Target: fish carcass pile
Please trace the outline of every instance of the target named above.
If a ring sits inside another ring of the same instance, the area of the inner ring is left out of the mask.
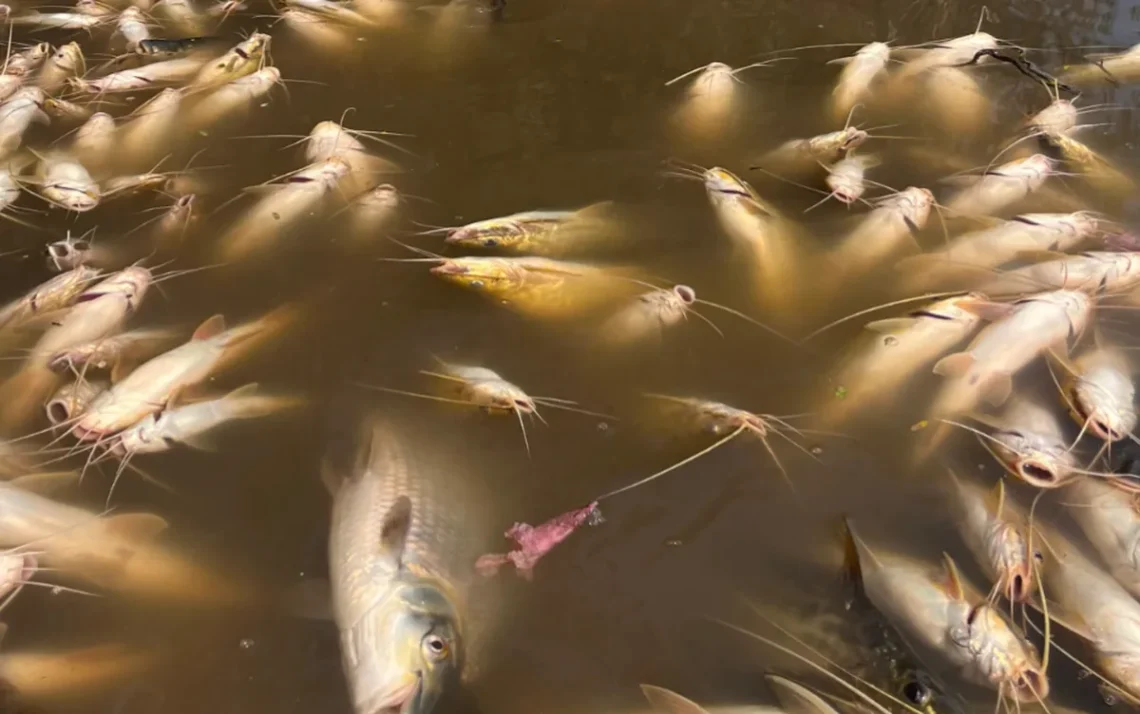
[[[695,395],[641,391],[627,414],[529,393],[486,365],[436,358],[421,365],[425,392],[394,388],[379,374],[350,386],[392,404],[409,397],[512,418],[528,458],[542,464],[526,428],[556,409],[608,425],[640,420],[705,442],[700,449],[644,478],[615,473],[613,487],[537,525],[511,524],[507,553],[481,553],[451,463],[391,413],[362,415],[355,454],[312,469],[333,496],[328,585],[350,699],[357,714],[442,712],[455,691],[479,687],[474,655],[499,622],[479,600],[507,569],[529,581],[542,577],[542,559],[584,526],[622,520],[622,507],[664,475],[680,478],[705,456],[732,441],[754,440],[785,483],[789,509],[797,504],[791,459],[817,460],[824,449],[807,443],[890,433],[908,469],[941,482],[964,550],[987,581],[972,583],[949,554],[936,563],[897,552],[837,512],[843,535],[832,549],[851,580],[848,605],[861,604],[891,644],[890,671],[841,667],[833,640],[809,647],[793,623],[762,614],[780,633],[767,636],[715,617],[720,628],[802,663],[802,677],[765,674],[777,711],[963,711],[978,707],[1063,709],[1048,668],[1060,630],[1104,697],[1140,706],[1140,511],[1136,478],[1118,456],[1139,441],[1129,337],[1112,318],[1140,308],[1140,242],[1122,224],[1135,180],[1084,143],[1076,88],[1140,81],[1140,47],[1048,74],[1024,51],[983,31],[910,48],[874,42],[841,59],[826,110],[836,130],[767,147],[732,171],[663,157],[664,175],[701,182],[732,263],[751,285],[751,304],[723,305],[634,264],[609,260],[639,230],[615,200],[563,211],[532,207],[458,226],[412,231],[406,196],[385,179],[403,169],[379,147],[384,132],[345,128],[343,115],[322,120],[300,138],[304,163],[222,202],[212,167],[193,167],[197,155],[240,126],[288,80],[271,62],[272,33],[285,30],[323,48],[383,30],[412,8],[394,0],[288,0],[273,27],[229,33],[232,22],[250,18],[244,0],[199,7],[186,0],[79,2],[63,11],[5,7],[8,40],[0,87],[0,214],[30,236],[44,212],[66,213],[86,229],[11,248],[37,282],[0,311],[0,337],[12,362],[0,389],[5,441],[0,488],[1,609],[35,585],[54,595],[150,599],[196,607],[251,607],[283,602],[288,584],[251,583],[182,553],[161,515],[112,511],[114,488],[125,477],[166,485],[134,459],[203,445],[219,427],[311,407],[309,394],[252,383],[216,389],[234,367],[281,349],[317,312],[307,296],[231,324],[221,315],[200,315],[197,328],[139,324],[143,300],[167,280],[211,280],[271,258],[305,226],[327,225],[376,247],[377,271],[406,274],[427,264],[424,290],[467,290],[487,312],[508,310],[537,329],[574,325],[599,359],[653,359],[670,345],[734,323],[819,366],[819,393],[804,395],[804,413],[782,416]],[[70,651],[0,652],[0,676],[17,700],[40,701],[144,679],[164,654],[106,642]],[[669,125],[694,142],[706,140],[741,109],[744,69],[784,67],[769,60],[734,69],[717,61],[666,82],[679,99]],[[983,71],[1040,88],[1038,109],[991,147],[980,131],[993,114]],[[848,206],[851,230],[834,235],[743,181],[745,169],[766,185],[791,184]],[[854,122],[863,114],[889,116],[908,104],[957,141],[917,141],[908,153],[871,150],[887,137]],[[940,185],[892,188],[869,177],[903,157],[946,168]],[[457,1],[397,27],[404,33],[459,12],[496,21],[511,9]],[[96,233],[100,218],[140,204],[157,213],[117,239]],[[703,707],[668,689],[643,683],[641,691],[653,711],[696,713]],[[949,448],[970,436],[992,455],[1002,473],[955,462]],[[76,485],[107,467],[105,507],[73,505]],[[860,323],[865,328],[839,356],[824,336]],[[870,284],[888,299],[850,314],[850,297]],[[206,204],[232,218],[222,230],[204,234],[199,218]],[[1064,502],[1064,517],[1037,508],[1051,499]],[[35,42],[42,30],[67,42]],[[793,48],[777,59],[810,60]]]

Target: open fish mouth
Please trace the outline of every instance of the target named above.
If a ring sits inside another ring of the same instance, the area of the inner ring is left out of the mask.
[[[1025,670],[1012,682],[1014,694],[1018,701],[1025,703],[1030,703],[1044,701],[1049,695],[1049,683],[1044,673],[1034,670]]]
[[[1059,469],[1053,461],[1032,456],[1017,459],[1015,463],[1015,471],[1020,478],[1031,485],[1040,488],[1047,489],[1059,487],[1067,480],[1068,474]]]

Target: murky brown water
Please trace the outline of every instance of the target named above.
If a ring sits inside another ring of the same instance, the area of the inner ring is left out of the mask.
[[[249,202],[220,205],[237,192],[301,165],[288,139],[238,137],[305,133],[319,120],[346,118],[346,126],[415,134],[400,141],[415,157],[380,149],[408,169],[392,181],[414,196],[402,228],[456,223],[536,208],[571,208],[606,199],[618,202],[634,239],[620,259],[695,288],[701,297],[758,314],[699,184],[662,177],[667,158],[745,171],[755,156],[784,140],[839,128],[823,110],[843,48],[805,51],[790,61],[741,73],[743,104],[721,131],[698,141],[670,121],[685,90],[664,82],[710,60],[742,66],[788,46],[894,40],[898,45],[971,32],[982,10],[979,3],[629,0],[510,0],[502,23],[449,21],[430,12],[412,12],[404,24],[326,52],[279,25],[273,28],[272,60],[292,84],[245,119],[178,148],[167,166],[180,165],[201,148],[194,164],[209,167],[208,216],[193,230],[174,268],[207,264],[212,240]],[[172,496],[131,478],[118,488],[116,507],[157,512],[172,522],[170,537],[221,569],[244,571],[272,592],[325,572],[329,501],[317,475],[323,453],[344,441],[365,404],[428,425],[438,439],[462,450],[481,497],[464,504],[488,525],[471,537],[503,550],[498,533],[515,520],[538,522],[678,460],[702,445],[647,433],[636,424],[547,410],[548,425],[529,425],[529,458],[515,422],[363,390],[352,381],[425,392],[431,355],[490,367],[532,393],[576,400],[586,409],[628,415],[643,391],[701,395],[757,411],[788,415],[812,409],[830,364],[858,329],[854,323],[818,339],[810,356],[739,320],[708,310],[724,335],[693,319],[668,336],[661,349],[608,357],[582,331],[526,320],[428,275],[423,264],[375,261],[409,254],[381,240],[356,245],[341,221],[327,218],[291,237],[265,262],[185,276],[150,294],[132,325],[193,325],[219,311],[236,323],[303,294],[321,296],[319,319],[295,338],[213,386],[227,389],[250,381],[312,397],[306,413],[228,428],[214,452],[177,451],[135,462],[176,489]],[[901,404],[853,431],[860,440],[820,437],[818,463],[785,444],[776,446],[795,486],[790,488],[758,443],[734,443],[674,474],[605,504],[606,524],[580,532],[541,564],[533,584],[502,576],[491,585],[497,602],[481,712],[602,712],[640,706],[639,682],[666,685],[705,703],[769,702],[761,672],[790,667],[770,651],[701,617],[710,613],[755,626],[738,595],[781,609],[841,611],[846,594],[836,563],[839,516],[851,515],[881,540],[932,561],[947,550],[982,584],[949,519],[941,490],[942,466],[908,467],[911,431],[934,382],[931,376],[909,386]],[[157,649],[168,656],[152,674],[92,697],[45,703],[49,712],[276,714],[349,711],[333,625],[281,615],[270,603],[258,612],[145,606],[112,595],[90,598],[24,592],[8,612],[4,650],[123,641]],[[1029,47],[1128,46],[1140,30],[1140,2],[1012,2],[993,4],[989,32]],[[1020,116],[1048,101],[1042,90],[999,67],[982,73],[995,111],[975,136],[953,135],[920,113],[879,111],[862,120],[987,163]],[[147,253],[142,237],[122,235],[147,218],[152,199],[140,197],[68,219],[57,213],[29,218],[43,233],[8,225],[2,250],[35,249],[48,237],[98,227],[97,240]],[[935,186],[949,171],[908,155],[916,141],[872,141],[888,161],[872,177],[890,186]],[[1093,114],[1105,124],[1084,138],[1128,170],[1140,170],[1130,109]],[[1094,710],[1102,706],[1092,682],[1059,656],[1052,670],[1059,703]],[[15,296],[49,276],[38,253],[0,259],[5,294]],[[891,295],[873,280],[855,287],[819,314],[797,320],[800,331]],[[830,203],[806,214],[806,226],[824,246],[860,211]],[[763,195],[795,215],[819,196],[751,173]],[[230,37],[272,24],[268,2],[228,20],[218,34]],[[1085,95],[1081,102],[1133,105],[1140,90],[1128,87]],[[976,445],[961,439],[954,461],[1000,471]],[[109,477],[84,483],[85,504],[101,506]],[[1045,68],[1055,68],[1078,52],[1034,55]],[[39,127],[29,143],[40,147],[60,132]],[[404,236],[407,241],[436,251],[439,238]],[[79,42],[102,52],[105,32]],[[1137,206],[1126,203],[1113,216],[1128,220]],[[74,33],[36,33],[58,43]],[[476,709],[457,701],[447,711]]]

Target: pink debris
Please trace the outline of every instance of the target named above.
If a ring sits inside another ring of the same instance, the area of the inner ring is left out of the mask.
[[[504,534],[507,538],[514,541],[519,547],[505,554],[489,554],[481,556],[474,566],[480,574],[489,577],[495,575],[502,566],[509,563],[514,565],[519,575],[528,580],[533,579],[533,570],[540,559],[567,538],[585,522],[594,525],[603,521],[596,500],[585,507],[567,512],[537,526],[532,526],[525,523],[516,523]]]

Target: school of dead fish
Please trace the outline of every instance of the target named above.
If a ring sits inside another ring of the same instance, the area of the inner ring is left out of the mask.
[[[680,469],[732,440],[753,438],[791,486],[787,449],[813,459],[805,434],[832,435],[889,404],[923,371],[942,377],[907,441],[916,468],[940,472],[964,543],[988,578],[979,591],[950,559],[926,563],[893,551],[846,520],[841,551],[859,597],[888,626],[902,659],[923,672],[858,678],[778,625],[784,643],[722,620],[722,625],[807,665],[811,685],[772,672],[764,678],[777,704],[728,707],[725,712],[953,712],[966,686],[991,693],[1000,709],[1069,710],[1054,698],[1048,667],[1058,627],[1084,642],[1072,656],[1091,672],[1106,697],[1140,706],[1140,485],[1111,469],[1112,446],[1138,440],[1131,344],[1110,339],[1104,314],[1140,307],[1140,242],[1081,196],[1117,205],[1136,193],[1135,179],[1081,141],[1081,115],[1103,108],[1061,98],[1061,87],[1140,81],[1140,46],[1067,68],[1041,91],[1041,105],[981,167],[958,169],[940,186],[891,189],[868,177],[888,160],[866,149],[884,137],[852,124],[857,115],[922,95],[943,128],[968,137],[989,109],[979,72],[994,70],[993,54],[1015,47],[985,32],[904,48],[876,41],[841,59],[827,111],[837,130],[774,145],[751,158],[758,179],[790,182],[852,207],[853,227],[826,246],[806,222],[727,169],[668,161],[666,175],[702,182],[711,212],[754,284],[754,304],[736,308],[705,301],[687,284],[670,285],[634,265],[606,263],[607,250],[625,239],[620,206],[609,201],[571,210],[530,210],[417,233],[453,256],[396,238],[407,200],[385,177],[401,171],[381,135],[321,120],[302,138],[304,164],[239,195],[241,211],[209,244],[212,263],[170,270],[212,196],[205,169],[159,170],[172,151],[242,120],[287,80],[271,61],[272,31],[227,38],[211,35],[246,0],[225,0],[203,8],[187,0],[79,1],[67,11],[2,7],[9,34],[0,89],[0,217],[34,228],[34,201],[77,215],[125,198],[151,200],[158,214],[135,229],[131,248],[71,233],[42,247],[54,276],[0,308],[0,340],[15,365],[0,387],[0,422],[9,438],[0,454],[0,611],[31,585],[61,593],[155,599],[199,607],[242,607],[257,599],[256,587],[181,554],[160,515],[110,511],[114,485],[124,476],[151,478],[133,459],[182,447],[207,448],[211,434],[226,425],[306,407],[304,396],[249,384],[219,393],[209,383],[237,363],[279,346],[311,315],[303,299],[231,325],[222,315],[204,315],[197,329],[136,324],[138,307],[161,282],[267,257],[304,223],[338,220],[359,240],[390,239],[410,256],[382,258],[393,272],[427,264],[432,276],[536,322],[583,322],[607,350],[655,349],[691,317],[720,333],[706,307],[765,331],[781,349],[812,351],[824,332],[873,315],[807,414],[782,416],[686,394],[644,394],[645,410],[670,428],[707,438],[706,449],[535,526],[520,522],[506,529],[507,553],[466,553],[459,496],[437,483],[442,466],[385,416],[364,417],[354,462],[321,469],[334,505],[329,547],[331,598],[351,700],[357,714],[429,714],[450,691],[471,684],[474,641],[487,626],[469,614],[475,585],[508,567],[530,580],[543,557],[585,524],[602,524],[600,504]],[[115,685],[153,669],[161,655],[109,643],[63,651],[0,652],[0,677],[17,695],[34,701]],[[535,397],[488,366],[437,360],[423,368],[424,393],[364,383],[357,387],[470,407],[516,418],[528,453],[527,424],[550,408],[616,421],[564,397]],[[286,0],[275,25],[319,46],[407,22],[403,0]],[[666,82],[679,95],[675,124],[693,137],[706,137],[741,110],[742,70],[777,71],[783,56],[736,69],[717,61]],[[892,268],[894,300],[806,331],[803,316],[824,313],[843,289]],[[948,440],[975,434],[1010,478],[987,484],[941,465]],[[68,505],[68,488],[104,462],[115,467],[106,511]],[[1038,499],[1058,488],[1072,503],[1073,533],[1033,516]],[[697,714],[703,706],[662,687],[641,685],[654,712]],[[455,13],[499,16],[505,7],[455,0],[432,17],[442,24]],[[1041,363],[1051,371],[1056,399],[1043,399],[1018,377]],[[37,30],[70,31],[77,38],[57,46],[33,40]],[[821,264],[831,273],[825,286],[809,279]]]

